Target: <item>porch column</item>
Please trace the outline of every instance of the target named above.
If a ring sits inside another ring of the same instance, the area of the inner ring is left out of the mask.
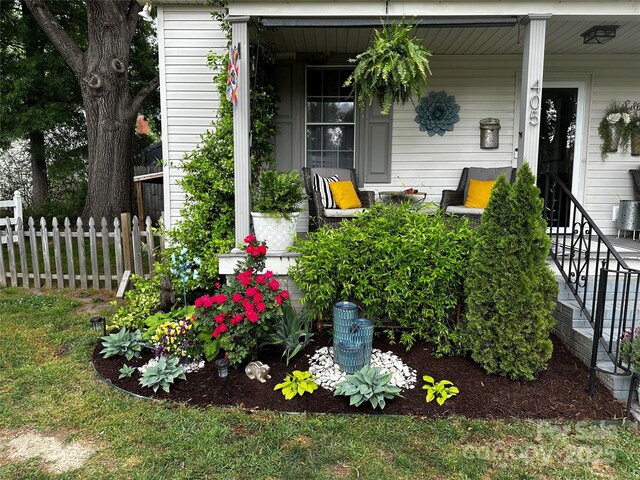
[[[233,108],[234,162],[235,202],[235,245],[242,244],[243,240],[250,232],[250,172],[251,168],[250,161],[250,93],[249,48],[248,25],[249,17],[236,17],[230,16],[229,20],[232,25],[232,45],[239,47],[238,102]]]
[[[524,161],[528,162],[535,176],[537,171],[539,143],[540,121],[544,64],[546,22],[551,15],[531,14],[522,21],[524,28],[524,44],[522,76],[520,95],[520,108],[518,150],[518,168],[522,165]]]

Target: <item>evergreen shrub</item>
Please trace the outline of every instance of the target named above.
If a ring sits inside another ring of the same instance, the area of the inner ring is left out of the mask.
[[[553,313],[558,292],[557,283],[545,260],[550,250],[550,240],[546,233],[546,223],[542,216],[543,202],[529,166],[525,164],[518,172],[517,180],[512,187],[502,175],[497,181],[477,232],[476,242],[473,248],[465,288],[468,309],[462,328],[463,342],[474,360],[488,372],[523,380],[531,380],[545,368],[552,354],[551,332],[555,324]]]
[[[310,234],[308,240],[299,241],[296,248],[300,253],[297,263],[289,272],[294,282],[305,294],[302,301],[311,314],[327,318],[334,303],[341,300],[349,300],[361,305],[366,317],[387,320],[404,328],[399,341],[409,349],[417,339],[434,341],[437,355],[454,352],[457,341],[457,327],[450,318],[459,301],[473,234],[466,220],[447,219],[440,215],[427,215],[417,212],[407,204],[396,206],[377,204],[358,217],[334,229],[326,228]]]

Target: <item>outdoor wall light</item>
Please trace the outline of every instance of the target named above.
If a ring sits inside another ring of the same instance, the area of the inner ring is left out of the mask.
[[[95,316],[90,318],[90,323],[93,331],[98,331],[102,330],[103,334],[103,336],[107,336],[106,327],[106,321],[105,317],[99,316]]]
[[[616,37],[616,30],[620,27],[616,25],[601,25],[599,26],[595,26],[581,34],[584,44],[603,44],[611,40]]]
[[[151,8],[152,8],[150,3],[146,3],[143,8],[141,12],[137,14],[142,17],[144,20],[149,22],[153,22],[153,19],[151,15]]]

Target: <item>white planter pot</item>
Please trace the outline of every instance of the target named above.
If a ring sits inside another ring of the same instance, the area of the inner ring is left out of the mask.
[[[284,251],[293,244],[296,232],[296,226],[299,213],[290,214],[288,219],[280,216],[276,216],[255,212],[251,212],[255,234],[258,241],[265,241],[270,251]]]

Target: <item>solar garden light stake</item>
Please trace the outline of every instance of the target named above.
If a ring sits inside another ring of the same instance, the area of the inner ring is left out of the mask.
[[[224,357],[219,359],[215,361],[215,365],[217,369],[219,378],[223,380],[225,384],[225,388],[227,399],[231,398],[230,397],[229,374],[229,365],[230,363],[228,358]]]
[[[93,331],[98,331],[102,330],[103,332],[103,336],[107,336],[106,327],[106,321],[105,317],[101,316],[94,316],[90,318],[90,323]]]

